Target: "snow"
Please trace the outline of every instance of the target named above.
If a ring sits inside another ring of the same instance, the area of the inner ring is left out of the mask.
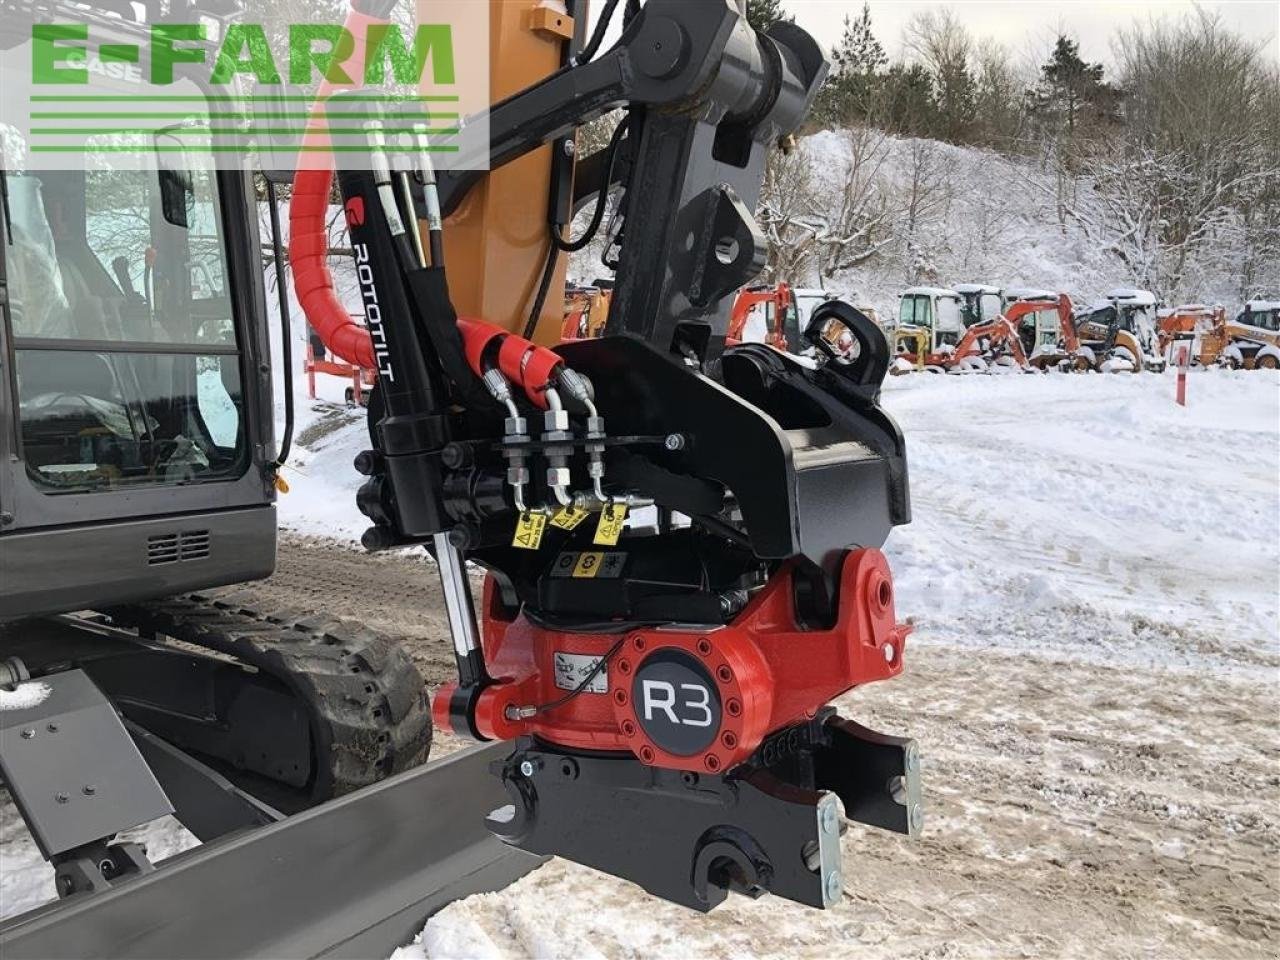
[[[935,297],[942,297],[956,299],[960,299],[959,293],[955,290],[945,288],[924,286],[913,286],[902,291],[901,296],[911,296],[915,295]]]
[[[42,703],[49,697],[51,690],[47,684],[35,681],[18,684],[13,690],[0,685],[0,711],[21,710],[32,708]]]
[[[980,283],[963,283],[954,285],[954,290],[961,294],[993,294],[998,295],[1002,292],[999,287],[988,284]]]
[[[888,379],[882,401],[907,436],[914,522],[893,532],[885,548],[895,573],[899,616],[914,618],[909,653],[956,650],[1051,665],[1050,677],[1076,664],[1100,665],[1119,677],[1140,669],[1160,669],[1196,689],[1205,683],[1274,682],[1280,611],[1276,578],[1280,565],[1280,373],[1193,369],[1185,409],[1174,404],[1174,374],[951,376],[920,374]],[[580,867],[556,862],[504,891],[456,902],[429,921],[415,943],[397,952],[397,959],[691,955],[726,957],[752,955],[760,937],[794,938],[795,952],[854,955],[868,908],[853,896],[838,910],[820,914],[771,898],[756,902],[734,897],[709,919],[651,899],[638,890]],[[304,403],[300,421],[314,428],[327,418],[332,429],[301,445],[280,508],[284,525],[307,534],[355,539],[366,524],[353,503],[359,480],[349,461],[366,443],[362,411]],[[12,806],[0,807],[2,915],[18,914],[52,896],[50,873],[28,840]],[[137,831],[157,861],[195,842],[177,823],[168,818]],[[963,831],[965,824],[954,819],[934,829]]]

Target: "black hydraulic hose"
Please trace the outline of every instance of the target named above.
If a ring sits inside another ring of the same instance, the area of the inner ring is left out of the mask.
[[[281,357],[283,366],[285,420],[283,436],[273,466],[277,471],[285,464],[291,451],[295,421],[293,387],[292,328],[284,261],[284,252],[281,236],[281,225],[275,183],[268,178],[266,184],[272,235],[272,244],[279,302],[281,329]]]
[[[601,46],[619,0],[606,0],[595,28],[586,46],[575,56],[571,58],[570,66],[577,66],[589,62],[595,55]],[[630,8],[631,0],[629,0],[628,11]]]
[[[601,225],[605,211],[612,175],[620,145],[630,126],[630,117],[628,113],[615,129],[608,144],[604,166],[604,175],[598,192],[595,206],[591,220],[584,234],[576,240],[565,240],[553,225],[551,231],[552,244],[561,252],[572,253],[581,251],[593,240]]]
[[[560,249],[554,241],[548,245],[548,254],[537,292],[522,334],[526,340],[532,339],[545,303],[558,261]]]

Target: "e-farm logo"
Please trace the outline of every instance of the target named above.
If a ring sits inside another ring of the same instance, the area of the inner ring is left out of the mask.
[[[32,25],[30,143],[31,152],[96,153],[152,151],[271,152],[376,152],[395,148],[395,135],[414,135],[414,148],[453,153],[458,132],[457,93],[418,94],[422,87],[445,92],[457,84],[452,30],[449,24],[368,24],[362,37],[341,25],[308,23],[270,30],[257,24],[230,24],[215,42],[205,24],[153,23],[137,44],[97,39],[85,23],[38,23]],[[322,88],[335,92],[323,98],[301,90]],[[377,124],[378,137],[369,136],[372,124]],[[237,92],[249,85],[255,93]]]

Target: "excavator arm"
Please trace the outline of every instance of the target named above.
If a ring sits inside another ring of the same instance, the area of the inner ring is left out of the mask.
[[[426,152],[338,174],[379,381],[369,407],[371,448],[357,459],[369,549],[425,544],[440,570],[459,678],[436,693],[432,710],[440,726],[473,739],[508,741],[512,751],[494,770],[511,802],[488,816],[489,828],[510,845],[585,862],[694,909],[712,909],[731,890],[827,907],[840,896],[840,815],[913,836],[922,826],[918,750],[913,740],[873,732],[839,716],[828,702],[864,683],[901,674],[908,627],[897,622],[892,576],[881,548],[892,526],[910,521],[904,438],[877,402],[890,355],[876,324],[847,304],[832,301],[814,310],[807,336],[840,322],[860,344],[855,358],[807,366],[762,344],[725,345],[733,294],[765,263],[765,240],[753,216],[767,153],[801,125],[828,69],[818,44],[795,24],[778,23],[759,36],[730,0],[653,0],[628,6],[621,41],[601,57],[565,69],[492,107],[491,172],[435,173]],[[459,317],[451,296],[445,242],[469,206],[467,198],[531,152],[613,107],[627,111],[613,148],[625,157],[615,292],[604,337],[548,348],[522,336],[527,314]],[[478,608],[465,571],[470,562],[488,573]]]

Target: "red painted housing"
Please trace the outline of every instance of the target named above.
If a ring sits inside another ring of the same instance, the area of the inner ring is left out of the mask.
[[[481,693],[475,711],[475,727],[485,737],[505,741],[527,734],[569,749],[631,752],[646,764],[666,768],[715,772],[728,769],[747,759],[769,733],[814,716],[820,707],[855,686],[901,673],[904,643],[911,628],[895,622],[891,573],[881,551],[863,548],[848,555],[841,572],[839,620],[831,630],[802,630],[796,624],[789,567],[777,574],[730,625],[705,631],[645,627],[622,634],[581,634],[542,629],[521,616],[507,620],[491,583],[485,585],[483,641],[489,672],[498,682]],[[716,684],[723,710],[713,745],[694,755],[676,755],[663,750],[645,734],[631,701],[631,680],[648,658],[662,651],[679,650],[697,659]],[[556,652],[600,657],[618,645],[607,665],[608,693],[583,692],[559,706],[520,720],[515,708],[551,704],[568,693],[553,682],[554,656]],[[451,685],[438,692],[434,704],[437,724],[449,729],[448,707],[455,688]]]

